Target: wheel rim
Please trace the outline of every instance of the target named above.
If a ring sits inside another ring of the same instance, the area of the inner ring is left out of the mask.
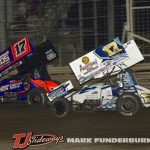
[[[55,102],[54,106],[55,110],[55,112],[59,115],[63,115],[66,111],[66,105],[62,102]]]
[[[122,103],[122,106],[121,107],[124,112],[128,113],[132,113],[133,112],[135,108],[135,104],[133,100],[131,99],[124,99]]]
[[[40,95],[34,95],[32,98],[33,103],[38,104],[42,103],[41,102],[41,98]]]

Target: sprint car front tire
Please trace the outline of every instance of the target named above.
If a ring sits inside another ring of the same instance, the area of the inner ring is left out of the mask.
[[[35,106],[39,107],[44,106],[47,104],[47,100],[46,93],[45,91],[39,88],[35,88],[31,90],[30,90],[27,95],[27,101],[29,105],[30,106],[32,106],[37,107]]]
[[[62,118],[66,116],[69,112],[70,110],[69,102],[64,98],[57,98],[53,100],[50,104],[50,109],[53,117],[58,118]]]
[[[129,117],[134,116],[136,116],[140,110],[141,108],[141,104],[140,99],[136,94],[132,93],[125,93],[123,94],[118,98],[116,106],[117,110],[121,115]]]

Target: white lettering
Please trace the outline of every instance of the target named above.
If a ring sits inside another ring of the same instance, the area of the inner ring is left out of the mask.
[[[9,54],[8,56],[9,52],[8,50],[7,52],[6,52],[0,56],[0,66],[2,66],[6,64],[6,63],[10,61]]]
[[[67,138],[67,143],[92,143],[92,138]]]

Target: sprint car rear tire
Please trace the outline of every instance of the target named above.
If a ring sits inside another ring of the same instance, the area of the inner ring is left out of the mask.
[[[125,93],[123,94],[118,98],[116,106],[117,110],[121,115],[129,117],[134,116],[136,116],[140,110],[141,108],[141,104],[140,99],[136,94],[132,93]]]
[[[43,90],[39,88],[35,88],[31,90],[30,90],[27,95],[27,101],[29,105],[29,106],[40,107],[47,105],[47,99],[46,92]]]
[[[50,109],[53,117],[58,118],[62,118],[66,116],[70,111],[70,109],[69,102],[64,98],[57,98],[53,100],[50,104]]]

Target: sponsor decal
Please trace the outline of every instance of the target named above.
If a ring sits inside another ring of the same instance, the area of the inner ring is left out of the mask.
[[[10,90],[19,88],[22,84],[21,80],[14,80],[10,81],[10,84],[5,85],[1,85],[0,88],[0,92],[2,92]]]
[[[110,56],[113,56],[118,53],[121,52],[122,49],[118,47],[117,43],[114,41],[110,43],[103,47],[102,50],[106,52],[108,55],[108,56],[112,57]]]
[[[82,58],[82,62],[85,64],[89,63],[89,58],[85,56],[85,57]]]
[[[5,65],[7,65],[10,61],[9,55],[9,51],[7,51],[1,55],[0,58],[0,68],[4,66]]]
[[[51,102],[54,98],[60,97],[66,95],[69,90],[73,89],[73,86],[70,80],[68,81],[63,83],[57,87],[53,89],[51,89],[52,91],[48,93],[47,94],[48,97]]]
[[[56,53],[51,49],[50,50],[45,52],[47,60],[50,61],[57,57]]]
[[[90,62],[89,58],[85,56],[82,58],[82,63],[85,65],[80,65],[79,68],[80,66],[80,71],[81,73],[84,72],[84,76],[85,75],[90,72],[98,68],[98,63],[96,59],[95,60]]]
[[[55,134],[45,134],[37,135],[33,135],[33,132],[27,132],[29,133],[25,133],[15,134],[13,135],[13,139],[15,139],[14,143],[12,148],[15,149],[24,149],[28,147],[29,146],[38,146],[42,145],[56,143],[54,144],[64,143],[64,138],[63,136],[59,136]]]
[[[97,56],[103,59],[112,59],[116,56],[120,56],[122,54],[127,54],[124,48],[119,39],[120,38],[115,38],[115,39],[108,43],[106,43],[103,45],[95,49],[94,52]]]
[[[29,43],[28,38],[24,38],[22,39],[13,45],[11,48],[13,54],[14,60],[16,60],[23,57],[24,56],[31,52],[31,49]]]
[[[3,50],[0,54],[0,72],[1,72],[0,76],[4,76],[5,75],[15,68],[16,67],[22,64],[22,60],[21,62],[20,59],[32,53],[32,48],[30,43],[29,42],[28,38],[27,37],[22,39],[21,40],[14,44],[10,47],[4,51]]]
[[[5,86],[1,86],[0,89],[1,92],[8,91],[9,89],[9,85],[3,85]]]
[[[4,76],[5,75],[16,68],[17,67],[22,64],[22,61],[18,61],[20,62],[15,63],[7,68],[3,71],[0,73],[0,77]]]
[[[48,93],[48,96],[51,98],[59,97],[59,96],[64,94],[65,92],[66,94],[66,90],[64,86],[62,86],[58,87],[58,88],[53,90],[52,92]]]
[[[14,89],[19,88],[22,83],[23,82],[20,82],[16,81],[18,82],[14,81],[14,83],[11,83],[10,86],[10,90]],[[11,80],[11,82],[12,82],[12,81]]]

